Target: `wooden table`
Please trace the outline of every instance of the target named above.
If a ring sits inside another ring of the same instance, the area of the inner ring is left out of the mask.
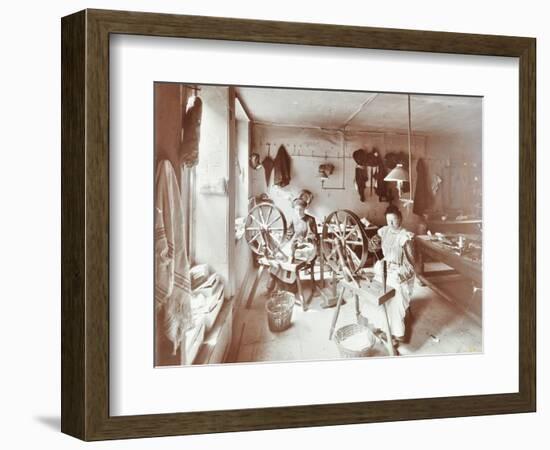
[[[462,311],[479,324],[481,323],[481,318],[474,314],[468,309],[465,301],[456,297],[442,289],[438,284],[444,282],[466,280],[472,283],[472,297],[482,289],[482,264],[481,262],[460,254],[458,251],[440,242],[433,237],[425,235],[415,237],[417,248],[420,252],[422,256],[422,261],[419,276],[420,282],[428,286],[435,292],[447,300],[459,307]],[[441,262],[450,267],[450,270],[425,271],[424,264],[426,257],[438,262]],[[465,235],[466,238],[480,240],[479,236],[469,235]]]
[[[429,236],[426,235],[416,236],[417,247],[423,256],[428,256],[432,259],[443,263],[451,267],[454,272],[461,274],[475,282],[476,286],[482,287],[482,266],[481,261],[476,261],[460,254],[448,246]],[[431,272],[425,272],[422,267],[422,275],[429,276]],[[465,235],[466,238],[472,238],[472,236]]]
[[[463,219],[461,220],[428,220],[427,225],[427,229],[433,233],[438,232],[447,233],[478,233],[482,225],[482,219]]]

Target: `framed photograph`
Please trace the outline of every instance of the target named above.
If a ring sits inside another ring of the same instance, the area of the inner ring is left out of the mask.
[[[536,204],[535,39],[530,38],[97,10],[87,10],[62,18],[62,431],[84,440],[98,440],[527,412],[536,411]]]

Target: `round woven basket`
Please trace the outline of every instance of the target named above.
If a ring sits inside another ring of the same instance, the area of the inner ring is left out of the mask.
[[[292,313],[295,302],[294,294],[284,291],[274,293],[266,303],[265,307],[267,312],[268,326],[271,331],[277,332],[286,330],[291,324]]]
[[[353,323],[342,327],[337,330],[334,335],[334,339],[342,357],[347,358],[355,358],[368,356],[370,350],[376,342],[376,338],[369,328],[361,324]]]

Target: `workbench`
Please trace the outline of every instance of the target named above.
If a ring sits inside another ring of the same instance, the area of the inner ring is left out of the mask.
[[[483,281],[482,272],[482,263],[481,258],[470,257],[466,254],[462,254],[458,249],[450,245],[445,244],[445,239],[441,240],[434,236],[420,235],[415,238],[417,250],[420,252],[422,263],[420,264],[418,277],[420,282],[426,285],[447,300],[453,303],[473,318],[476,322],[480,323],[481,317],[473,316],[466,309],[471,298],[466,299],[458,297],[441,288],[441,283],[450,282],[463,281],[471,284],[472,293],[472,297],[481,291]],[[449,269],[442,270],[426,271],[425,266],[426,260],[431,260],[445,264]],[[478,235],[464,235],[466,239],[475,240],[481,245],[481,237]]]

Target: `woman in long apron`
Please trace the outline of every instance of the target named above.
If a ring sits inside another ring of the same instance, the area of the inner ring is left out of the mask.
[[[388,286],[395,289],[395,296],[385,303],[388,318],[392,334],[392,338],[396,344],[406,340],[406,318],[414,285],[415,275],[412,264],[405,255],[405,246],[411,244],[414,234],[401,227],[402,215],[397,206],[391,205],[386,209],[385,214],[387,225],[377,230],[381,240],[382,250],[384,257],[374,265],[375,277],[378,281],[383,282],[383,267],[385,261],[387,274],[386,282]],[[384,329],[384,320],[382,308],[374,307],[365,302],[362,306],[362,313],[377,329]]]

